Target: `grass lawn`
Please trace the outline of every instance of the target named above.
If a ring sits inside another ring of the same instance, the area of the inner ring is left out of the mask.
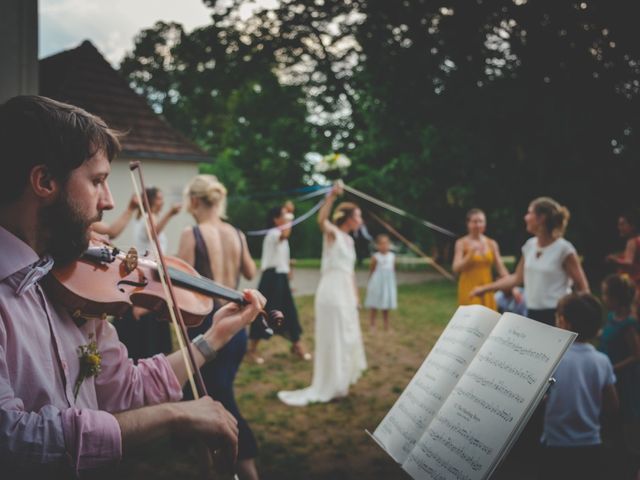
[[[364,429],[373,430],[398,397],[433,345],[456,308],[455,285],[448,282],[431,282],[426,284],[401,286],[399,290],[399,309],[392,315],[392,331],[387,333],[379,327],[374,333],[368,327],[368,311],[360,313],[369,368],[347,397],[330,403],[298,408],[285,406],[276,397],[277,390],[302,388],[310,384],[313,362],[304,362],[289,354],[289,343],[280,337],[261,343],[261,351],[267,362],[260,366],[243,363],[236,381],[236,396],[242,412],[254,431],[260,446],[258,468],[263,479],[283,480],[288,479],[404,479],[408,478],[380,448],[365,434]],[[130,478],[176,479],[199,478],[192,454],[176,441],[155,445],[144,453],[124,461],[118,476]],[[296,298],[304,331],[303,340],[309,349],[313,350],[313,297]]]

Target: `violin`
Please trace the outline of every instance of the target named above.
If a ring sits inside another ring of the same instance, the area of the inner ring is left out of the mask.
[[[109,315],[121,316],[134,305],[156,312],[162,320],[170,320],[169,309],[159,275],[157,262],[147,257],[139,257],[134,247],[125,253],[116,247],[105,246],[90,246],[78,260],[70,264],[54,268],[44,281],[46,289],[75,317],[98,316],[104,318]],[[213,298],[223,299],[243,306],[249,303],[241,292],[228,288],[200,275],[191,265],[181,259],[164,255],[168,275],[174,287],[177,306],[182,314],[186,327],[194,327],[200,325],[204,319],[214,308]],[[269,334],[282,323],[283,317],[281,312],[274,310],[268,313],[263,312],[261,319]]]

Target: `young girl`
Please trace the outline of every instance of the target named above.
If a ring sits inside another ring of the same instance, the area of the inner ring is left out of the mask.
[[[599,350],[608,355],[612,363],[617,379],[617,388],[620,401],[621,415],[625,423],[640,419],[640,345],[637,332],[637,322],[631,315],[631,308],[635,293],[635,284],[626,276],[613,274],[606,277],[602,285],[602,292],[603,302],[608,310],[607,321],[601,333]]]
[[[397,309],[397,293],[395,273],[395,257],[394,253],[390,251],[391,245],[389,237],[385,234],[381,234],[376,237],[376,246],[377,252],[371,257],[370,275],[365,302],[365,307],[370,309],[370,318],[371,328],[375,329],[376,314],[378,309],[382,310],[385,330],[389,330],[389,309]]]

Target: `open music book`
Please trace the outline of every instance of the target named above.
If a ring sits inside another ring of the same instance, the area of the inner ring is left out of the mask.
[[[460,306],[433,348],[407,387],[372,435],[379,445],[415,479],[456,480],[475,480],[488,478],[517,438],[533,411],[545,394],[550,377],[564,354],[576,337],[575,333],[542,324],[512,313],[500,314],[482,306]]]

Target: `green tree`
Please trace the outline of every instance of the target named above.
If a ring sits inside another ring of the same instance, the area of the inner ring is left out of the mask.
[[[638,202],[633,195],[640,172],[637,160],[639,123],[637,107],[640,84],[640,44],[635,23],[637,8],[633,2],[530,0],[401,0],[282,0],[273,8],[254,7],[247,19],[249,1],[205,1],[213,10],[212,24],[199,42],[204,49],[218,41],[216,58],[226,75],[275,69],[279,85],[289,85],[306,98],[308,149],[325,152],[332,148],[346,152],[354,162],[348,181],[399,206],[457,231],[463,231],[464,210],[476,205],[488,210],[491,231],[508,251],[515,252],[526,236],[521,219],[529,200],[539,195],[552,195],[574,211],[568,234],[594,268],[600,264],[603,252],[613,246],[615,213]],[[235,157],[243,131],[240,125],[227,123],[224,116],[196,126],[189,112],[180,120],[186,132],[212,131],[220,167],[246,178],[246,170]],[[242,86],[235,81],[225,89],[220,78],[221,112],[245,112],[231,99],[251,97],[250,83]],[[166,114],[183,100],[170,94],[172,83],[158,82],[156,91],[146,93],[150,99],[167,97]],[[203,106],[196,90],[181,82],[179,92],[195,103],[181,112],[197,111]],[[425,242],[435,240],[420,227],[404,223],[401,228]],[[139,73],[145,78],[147,65],[162,64],[164,58],[150,57]],[[247,148],[265,149],[256,139]],[[280,111],[270,113],[272,119],[280,118]],[[186,71],[176,64],[177,75]]]
[[[312,133],[306,120],[307,112],[305,97],[300,87],[280,84],[274,70],[273,52],[267,52],[262,47],[247,45],[237,30],[211,25],[197,29],[187,35],[180,24],[159,22],[153,27],[143,31],[137,36],[134,49],[122,62],[121,69],[138,91],[146,96],[153,108],[211,155],[214,163],[201,166],[201,171],[217,175],[239,201],[230,203],[230,216],[243,228],[261,228],[268,205],[258,201],[248,201],[245,197],[257,192],[275,192],[300,187],[304,178],[305,155],[312,145]],[[252,215],[240,215],[249,211]]]

